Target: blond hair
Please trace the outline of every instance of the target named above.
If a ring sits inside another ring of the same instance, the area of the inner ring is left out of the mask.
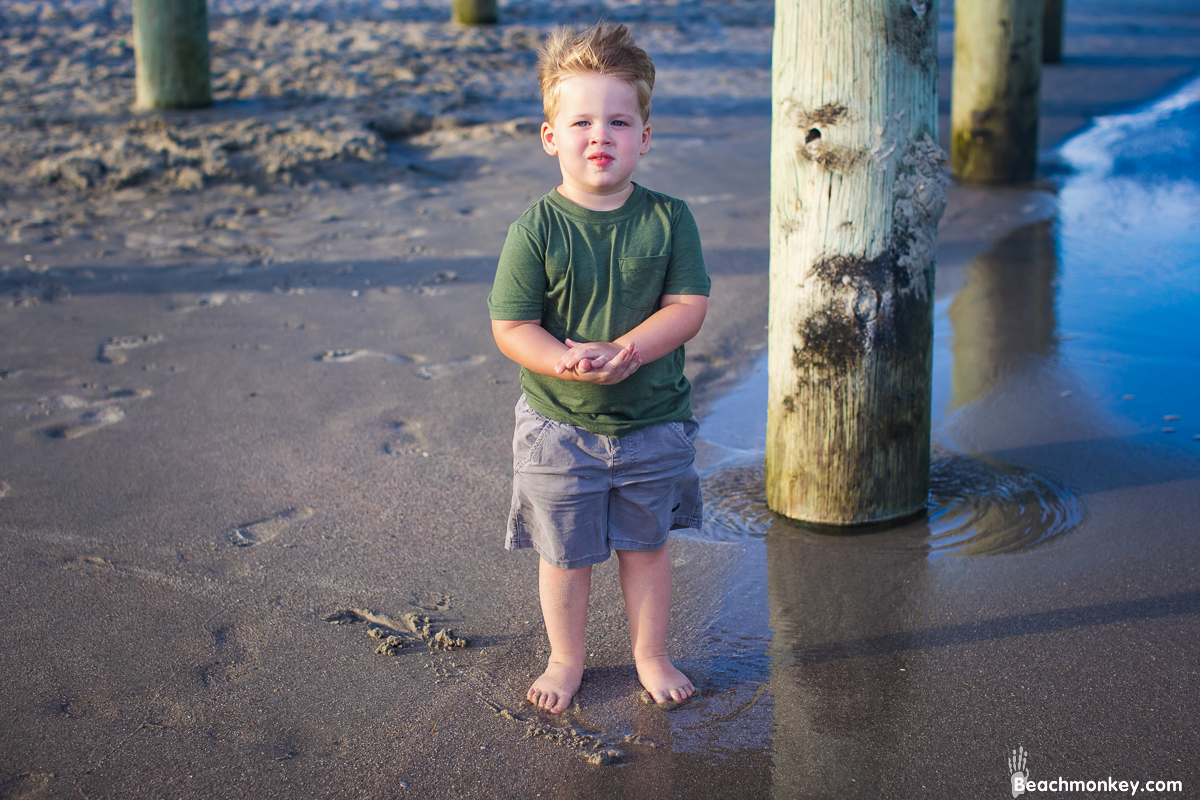
[[[580,74],[592,73],[614,77],[634,87],[643,124],[648,121],[651,107],[651,96],[655,79],[655,68],[648,54],[638,46],[625,25],[600,22],[582,33],[576,33],[572,28],[560,27],[554,30],[539,52],[538,69],[546,120],[552,122],[557,111],[561,83],[568,78]]]

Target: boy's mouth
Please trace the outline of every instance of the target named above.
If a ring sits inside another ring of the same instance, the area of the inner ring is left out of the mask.
[[[601,167],[607,166],[615,160],[607,154],[602,153],[594,155],[588,157],[589,162]]]

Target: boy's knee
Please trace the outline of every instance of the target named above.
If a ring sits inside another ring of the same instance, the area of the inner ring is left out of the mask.
[[[669,550],[668,543],[664,543],[661,547],[653,550],[645,550],[615,549],[619,561],[633,564],[645,562],[651,562],[656,561],[664,557],[669,557]]]

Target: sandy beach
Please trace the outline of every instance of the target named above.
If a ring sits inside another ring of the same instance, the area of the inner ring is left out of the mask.
[[[501,2],[502,25],[478,30],[449,25],[444,2],[210,1],[215,107],[197,112],[134,115],[128,3],[0,1],[0,538],[7,550],[0,587],[0,798],[199,797],[998,797],[1009,792],[1008,752],[1023,746],[1034,777],[1180,780],[1186,797],[1200,788],[1200,685],[1200,360],[1189,325],[1200,290],[1191,226],[1200,174],[1192,83],[1200,71],[1200,13],[1186,0],[1068,0],[1066,62],[1044,70],[1040,177],[1030,186],[990,189],[951,186],[938,244],[934,495],[930,519],[900,530],[831,538],[772,517],[762,505],[759,382],[766,338],[771,2]],[[589,659],[578,701],[559,718],[535,711],[522,698],[547,655],[532,554],[503,551],[518,370],[494,346],[484,306],[507,225],[558,181],[557,166],[537,145],[540,106],[533,65],[540,37],[556,23],[588,24],[599,16],[627,23],[658,64],[652,148],[636,179],[688,201],[700,226],[714,291],[706,327],[689,347],[710,526],[672,539],[676,600],[670,645],[701,696],[673,711],[641,702],[613,560],[597,570],[589,621]],[[941,7],[941,139],[948,143],[953,5]],[[1144,282],[1172,299],[1123,322],[1112,312]],[[1086,134],[1093,120],[1136,112],[1165,97],[1163,110]]]

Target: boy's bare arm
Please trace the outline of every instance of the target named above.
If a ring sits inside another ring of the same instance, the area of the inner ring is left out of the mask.
[[[657,312],[640,325],[617,339],[615,343],[623,345],[636,340],[643,363],[650,363],[670,353],[693,338],[701,328],[707,312],[708,297],[703,295],[664,295],[661,300],[661,307]]]
[[[539,374],[570,380],[601,384],[611,384],[619,382],[630,375],[643,363],[637,345],[630,341],[620,346],[609,345],[609,349],[604,358],[596,358],[594,364],[587,360],[570,368],[560,368],[558,364],[563,354],[570,351],[568,346],[556,339],[542,327],[539,320],[492,320],[493,334],[499,348],[504,355],[521,365]]]
[[[642,363],[649,363],[666,355],[693,338],[699,331],[706,315],[708,298],[702,295],[663,295],[659,310],[641,324],[612,343],[588,343],[578,344],[568,340],[570,348],[560,354],[556,368],[561,369],[579,371],[580,362],[586,359],[604,359],[612,347],[622,348],[636,340]]]

